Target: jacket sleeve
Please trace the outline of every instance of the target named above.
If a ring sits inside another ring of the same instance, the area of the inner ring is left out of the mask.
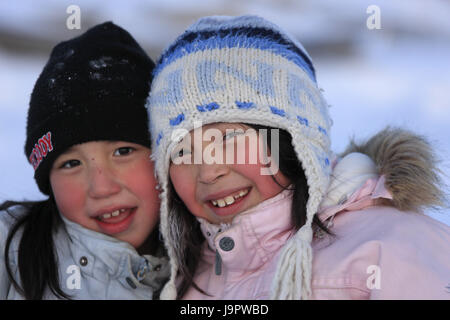
[[[374,268],[368,276],[367,284],[370,289],[370,299],[380,299],[384,300],[391,299],[450,299],[450,227],[425,216],[417,215],[393,228],[394,233],[384,235],[385,240],[382,245],[378,269]]]
[[[5,212],[0,212],[0,251],[1,249],[0,256],[0,300],[4,300],[7,299],[7,296],[10,289],[11,283],[9,280],[6,270],[5,261],[4,250],[9,230],[9,225],[4,218]]]

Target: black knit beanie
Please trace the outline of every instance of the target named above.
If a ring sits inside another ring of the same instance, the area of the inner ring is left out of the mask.
[[[150,147],[150,140],[148,126],[148,117],[145,104],[149,91],[154,63],[128,32],[110,22],[106,22],[90,29],[80,36],[60,43],[53,49],[49,59],[38,79],[32,93],[28,112],[25,154],[35,170],[35,178],[39,188],[45,194],[50,195],[49,173],[56,158],[71,146],[85,142],[102,140],[131,142]]]

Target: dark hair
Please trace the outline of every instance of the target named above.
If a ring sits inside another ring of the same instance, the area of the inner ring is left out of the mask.
[[[11,216],[16,219],[8,234],[4,251],[6,269],[9,279],[19,293],[27,299],[32,300],[42,299],[47,286],[56,297],[68,299],[71,297],[63,292],[59,284],[57,257],[55,255],[53,235],[54,231],[62,224],[62,220],[58,212],[54,199],[51,195],[47,200],[33,202],[29,201],[20,202],[12,201],[6,201],[0,205],[0,211],[4,210]],[[12,241],[20,228],[24,229],[19,243],[17,261],[21,285],[18,282],[14,277],[11,269],[9,253]],[[12,208],[23,209],[27,211],[20,216],[14,215]]]
[[[60,285],[58,273],[58,262],[56,254],[53,235],[60,226],[65,227],[56,205],[53,195],[50,195],[49,199],[41,201],[25,201],[21,202],[13,201],[6,201],[0,204],[0,212],[4,211],[16,220],[9,230],[4,250],[5,264],[8,277],[15,288],[26,300],[42,300],[46,288],[49,288],[54,295],[60,299],[69,299],[72,297],[63,291]],[[156,254],[159,250],[163,250],[159,237],[159,229],[157,225],[140,247],[136,249],[139,254]],[[14,277],[10,260],[9,253],[13,239],[21,228],[24,229],[19,243],[17,261],[21,285]],[[164,251],[159,254],[165,254]]]
[[[178,299],[182,298],[187,291],[191,286],[203,293],[208,295],[205,291],[198,287],[193,280],[196,269],[201,256],[201,252],[202,244],[205,239],[200,229],[200,225],[195,216],[191,214],[176,192],[170,181],[169,198],[169,213],[170,225],[176,225],[179,238],[179,250],[175,250],[179,264],[179,272],[183,278],[178,290]],[[293,193],[291,212],[291,218],[295,230],[300,229],[307,221],[306,205],[309,197],[307,180],[302,165],[297,156],[292,144],[292,136],[286,131],[279,128],[279,169],[291,182]],[[319,219],[316,215],[311,223],[314,228],[318,228],[330,235],[333,235]],[[263,129],[267,129],[267,141],[271,141],[271,130],[276,128],[258,125],[246,124],[250,127],[256,130]],[[276,183],[285,189],[285,187],[280,185],[272,175],[272,177]]]

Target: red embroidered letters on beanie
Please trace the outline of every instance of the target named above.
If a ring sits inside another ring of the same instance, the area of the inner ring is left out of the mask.
[[[42,161],[47,155],[47,154],[53,150],[53,147],[51,139],[51,132],[49,131],[40,138],[35,145],[29,157],[29,161],[32,165],[34,169],[35,171],[39,165]]]

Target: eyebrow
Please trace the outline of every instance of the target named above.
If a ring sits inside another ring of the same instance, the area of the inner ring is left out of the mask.
[[[93,141],[87,141],[85,142],[73,145],[67,149],[63,152],[60,154],[63,154],[76,151],[77,147],[82,144],[84,143],[91,142],[95,142]],[[123,142],[124,143],[133,143],[131,142],[116,140],[99,140],[96,142],[104,142],[110,145],[117,143]]]

